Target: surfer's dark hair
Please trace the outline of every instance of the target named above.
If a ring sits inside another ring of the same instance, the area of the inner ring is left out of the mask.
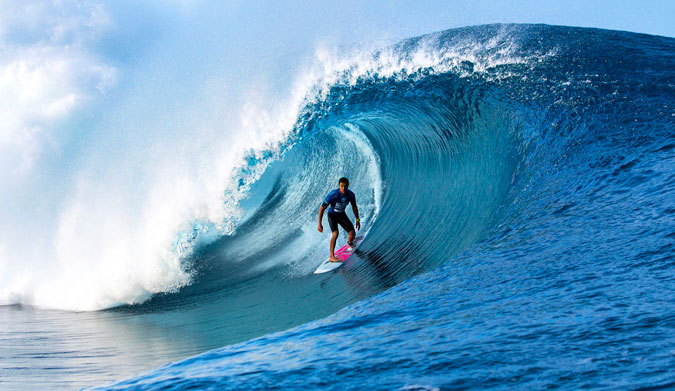
[[[339,184],[341,183],[345,183],[347,187],[348,185],[349,187],[349,180],[345,177],[343,177],[339,179]]]

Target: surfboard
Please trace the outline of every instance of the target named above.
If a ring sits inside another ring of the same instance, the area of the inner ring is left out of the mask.
[[[326,259],[315,271],[314,274],[319,274],[324,273],[335,270],[343,265],[347,259],[351,256],[358,247],[363,240],[365,236],[357,236],[354,241],[354,246],[345,245],[336,251],[335,252],[335,256],[342,261],[340,262],[330,262],[330,259]]]

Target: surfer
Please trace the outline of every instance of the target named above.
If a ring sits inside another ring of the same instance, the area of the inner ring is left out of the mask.
[[[348,233],[348,245],[353,247],[356,232],[352,223],[345,212],[347,204],[351,203],[354,215],[356,219],[356,228],[360,230],[361,226],[354,193],[348,189],[349,185],[349,180],[344,177],[339,179],[339,188],[332,191],[328,194],[319,209],[319,214],[318,231],[323,232],[322,220],[324,211],[329,205],[327,216],[332,233],[330,245],[330,262],[341,262],[334,254],[335,246],[339,233],[338,228],[338,224],[344,228]]]

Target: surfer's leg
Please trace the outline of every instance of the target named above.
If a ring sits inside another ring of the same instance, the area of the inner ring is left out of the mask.
[[[330,260],[333,262],[338,262],[339,260],[334,256],[335,247],[339,233],[338,228],[338,223],[336,220],[337,216],[335,214],[328,212],[327,216],[330,228],[331,228],[332,234],[330,245]]]
[[[340,260],[336,258],[334,254],[336,242],[339,235],[339,230],[338,232],[337,230],[332,232],[332,235],[330,245],[330,260],[334,262],[338,262]]]
[[[355,235],[355,230],[353,225],[348,217],[345,212],[333,216],[339,225],[348,233],[348,237],[347,244],[351,247],[353,247]]]
[[[348,238],[347,242],[350,247],[352,247],[354,246],[355,232],[354,230],[350,230],[348,234]]]

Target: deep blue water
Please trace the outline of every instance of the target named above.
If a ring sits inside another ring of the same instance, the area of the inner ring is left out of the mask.
[[[234,233],[198,249],[189,264],[197,276],[191,285],[141,304],[93,313],[49,313],[17,308],[1,309],[11,315],[7,327],[28,327],[34,334],[23,337],[17,330],[6,329],[11,338],[35,341],[35,333],[49,339],[81,342],[50,353],[60,365],[20,372],[36,360],[27,347],[14,347],[0,373],[29,378],[56,372],[54,383],[34,380],[35,387],[77,387],[98,385],[100,390],[271,389],[387,389],[413,390],[498,389],[675,389],[675,55],[675,39],[614,31],[535,25],[492,25],[450,30],[405,41],[369,55],[370,67],[364,73],[357,62],[309,101],[280,150],[253,154],[239,173],[243,185],[258,168],[266,171],[251,187],[245,215]],[[317,205],[342,175],[350,178],[367,234],[358,254],[336,273],[316,276],[311,273],[327,254],[328,235],[316,232]],[[173,362],[124,381],[120,378],[169,362]],[[79,328],[49,326],[78,322]]]

